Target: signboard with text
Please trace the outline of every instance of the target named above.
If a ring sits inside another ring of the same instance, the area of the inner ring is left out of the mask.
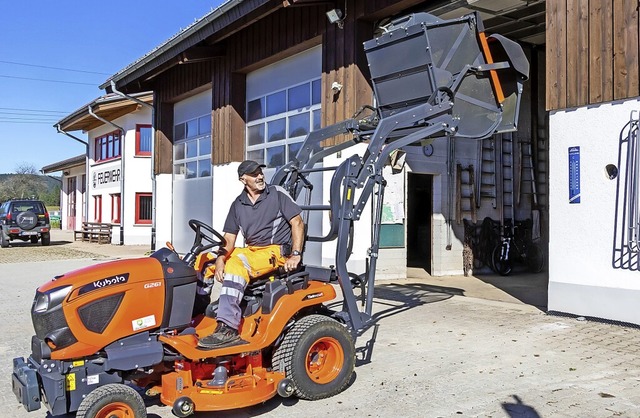
[[[121,171],[119,166],[114,168],[105,168],[97,169],[92,172],[91,179],[91,184],[93,189],[110,188],[119,188],[121,180]]]

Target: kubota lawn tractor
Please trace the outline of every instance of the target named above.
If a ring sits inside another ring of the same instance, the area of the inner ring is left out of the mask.
[[[335,263],[331,268],[304,266],[296,274],[261,277],[250,283],[245,295],[240,335],[247,344],[208,350],[197,349],[198,336],[210,335],[216,325],[202,278],[212,273],[208,269],[224,239],[210,227],[194,219],[188,223],[197,235],[193,246],[182,258],[168,246],[143,259],[115,261],[78,270],[53,279],[38,289],[31,311],[35,329],[30,357],[14,359],[13,391],[27,410],[37,410],[43,402],[54,415],[77,411],[77,417],[146,417],[144,402],[136,387],[151,395],[157,395],[180,418],[197,411],[223,410],[257,404],[278,395],[317,399],[335,395],[347,387],[355,365],[355,339],[373,324],[373,295],[384,188],[383,168],[403,147],[423,146],[445,136],[449,144],[448,165],[455,163],[452,142],[458,138],[482,139],[497,133],[516,131],[523,82],[528,78],[529,65],[519,45],[499,35],[485,36],[480,16],[476,13],[446,21],[422,12],[394,20],[383,28],[379,37],[364,43],[377,107],[366,106],[370,114],[313,131],[307,136],[296,156],[277,171],[270,182],[284,187],[301,205],[306,222],[311,211],[328,212],[329,227],[324,236],[306,236],[307,242],[336,241]],[[358,221],[372,196],[372,228],[364,273],[349,272],[346,264],[352,251],[354,222]],[[311,204],[314,174],[332,171],[328,204]],[[325,166],[322,159],[359,143],[368,145],[364,154],[347,157],[336,167]],[[332,136],[351,135],[353,140],[324,148],[320,144]],[[339,285],[343,299],[340,310],[329,309],[327,303],[336,297],[335,285]]]
[[[295,394],[306,399],[319,399],[339,393],[347,385],[354,367],[355,357],[353,339],[346,327],[331,317],[323,304],[336,296],[329,274],[310,280],[309,270],[286,276],[272,275],[256,279],[246,290],[241,335],[247,344],[210,350],[197,349],[197,337],[213,332],[216,323],[206,294],[202,295],[203,281],[199,280],[215,259],[208,250],[224,247],[224,238],[212,228],[192,219],[189,224],[196,234],[194,245],[183,258],[167,247],[157,251],[147,258],[114,261],[81,269],[55,278],[38,289],[32,308],[32,316],[36,334],[32,339],[32,354],[28,359],[14,358],[13,391],[28,411],[39,409],[42,401],[54,415],[77,411],[77,417],[146,417],[146,408],[142,397],[131,385],[144,389],[147,396],[160,395],[161,402],[172,407],[175,415],[183,417],[198,411],[223,410],[257,404],[277,395],[288,396]]]

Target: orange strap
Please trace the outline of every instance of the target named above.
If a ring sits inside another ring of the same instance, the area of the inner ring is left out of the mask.
[[[499,79],[498,75],[496,70],[490,70],[490,75],[498,103],[503,103],[505,99],[504,95]],[[485,58],[488,64],[492,64],[494,63],[488,44],[486,36],[484,32],[479,32],[478,34]]]

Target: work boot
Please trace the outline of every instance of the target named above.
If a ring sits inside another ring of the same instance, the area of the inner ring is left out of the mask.
[[[226,346],[242,344],[247,343],[239,337],[238,331],[222,322],[219,322],[214,332],[210,335],[200,338],[198,344],[199,347],[207,349],[211,349]]]

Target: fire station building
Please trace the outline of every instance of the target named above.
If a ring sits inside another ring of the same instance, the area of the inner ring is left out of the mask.
[[[638,244],[640,218],[636,177],[639,80],[638,71],[638,2],[605,0],[446,0],[351,0],[329,1],[301,0],[229,0],[113,76],[100,87],[123,98],[153,90],[153,145],[151,150],[153,211],[151,231],[153,243],[171,240],[179,251],[186,252],[193,238],[186,221],[196,217],[220,230],[232,201],[242,188],[235,172],[240,161],[248,158],[267,164],[267,178],[293,157],[309,132],[349,119],[364,106],[376,106],[362,43],[381,35],[392,21],[412,13],[428,12],[446,20],[478,12],[487,34],[497,33],[521,43],[530,63],[530,76],[524,87],[517,132],[480,140],[439,138],[429,144],[408,147],[385,169],[386,189],[381,230],[378,278],[406,277],[407,267],[421,267],[436,277],[462,273],[468,260],[463,260],[464,244],[487,245],[478,235],[485,230],[499,238],[506,225],[527,225],[529,237],[545,248],[549,275],[548,310],[640,323],[640,310],[634,302],[640,295]],[[366,268],[367,250],[372,225],[365,212],[356,226],[351,268],[357,275]],[[331,243],[311,243],[306,246],[305,263],[330,265],[336,253]],[[362,143],[323,160],[331,167],[366,147]],[[328,200],[330,175],[322,175],[313,181],[322,191],[320,205]],[[329,220],[313,216],[309,221],[310,232],[323,233]],[[349,134],[327,139],[325,146],[352,140]],[[486,268],[479,259],[475,268]]]

